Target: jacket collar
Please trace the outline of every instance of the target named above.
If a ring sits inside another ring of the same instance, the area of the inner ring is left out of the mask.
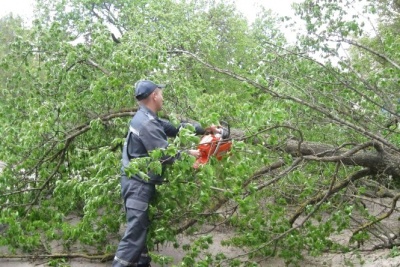
[[[145,105],[139,104],[140,110],[143,110],[145,114],[150,115],[155,118],[158,118],[157,114],[155,113],[146,106]]]

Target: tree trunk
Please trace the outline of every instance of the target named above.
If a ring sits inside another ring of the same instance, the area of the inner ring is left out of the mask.
[[[379,145],[371,142],[355,146],[351,149],[347,149],[330,145],[312,142],[300,142],[296,140],[289,140],[286,145],[285,151],[295,157],[302,157],[307,160],[311,160],[329,162],[340,162],[345,165],[366,167],[371,169],[376,174],[392,176],[393,179],[400,180],[400,157],[399,155],[386,150]]]

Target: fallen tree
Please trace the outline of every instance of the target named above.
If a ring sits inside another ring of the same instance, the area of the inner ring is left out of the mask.
[[[277,26],[280,22],[265,11],[251,26],[229,6],[211,1],[205,6],[196,1],[181,3],[174,1],[143,1],[139,3],[120,0],[109,3],[94,1],[61,1],[39,0],[37,19],[32,29],[21,30],[21,36],[10,35],[10,49],[2,62],[0,103],[4,116],[0,116],[0,159],[8,163],[0,177],[0,243],[17,255],[30,254],[57,258],[84,254],[73,250],[92,248],[95,259],[111,259],[125,221],[119,185],[120,149],[126,135],[127,123],[138,107],[132,98],[133,84],[140,79],[151,79],[169,84],[165,92],[165,109],[161,115],[175,122],[181,117],[191,118],[206,126],[228,120],[234,130],[232,152],[221,161],[214,160],[197,170],[192,169],[193,159],[184,155],[181,160],[166,170],[167,183],[158,187],[160,200],[152,205],[151,213],[156,222],[150,230],[149,247],[171,242],[180,247],[176,235],[183,234],[198,238],[188,245],[183,263],[187,266],[241,264],[247,266],[280,255],[288,264],[299,260],[306,253],[316,256],[328,251],[370,250],[397,246],[398,232],[393,223],[398,215],[400,139],[398,124],[399,75],[397,30],[396,19],[382,24],[380,40],[362,35],[360,21],[348,21],[345,15],[351,3],[346,6],[326,0],[311,4],[307,1],[295,6],[307,25],[308,32],[294,44],[287,43]],[[203,230],[206,224],[208,231],[223,227],[234,230],[234,235],[223,243],[245,249],[245,254],[227,259],[215,254],[204,260],[199,253],[213,241]],[[178,138],[170,140],[171,149],[184,150],[196,147],[199,140],[189,131],[183,130]],[[387,6],[371,1],[371,5],[384,16],[398,17]],[[345,43],[350,45],[348,58],[337,51]],[[343,234],[350,236],[347,242],[337,242],[334,237]],[[50,246],[55,241],[62,243],[61,252]],[[118,32],[110,34],[109,24],[114,25]],[[73,44],[78,35],[84,39],[83,43]]]
[[[381,144],[372,141],[361,144],[346,144],[336,147],[332,145],[324,144],[313,142],[302,142],[294,140],[289,140],[286,145],[285,151],[295,157],[301,157],[305,160],[336,163],[338,162],[345,165],[365,167],[371,170],[371,175],[381,175],[390,176],[395,180],[400,180],[400,158],[397,152],[393,152],[389,149],[385,149]],[[351,147],[351,149],[346,149],[346,147]]]

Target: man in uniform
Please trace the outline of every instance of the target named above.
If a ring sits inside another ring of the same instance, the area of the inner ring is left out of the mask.
[[[128,166],[131,159],[145,157],[149,157],[149,152],[156,149],[165,149],[168,145],[167,136],[176,136],[179,130],[167,121],[161,119],[157,117],[157,112],[161,110],[163,105],[163,91],[164,85],[160,85],[148,80],[137,81],[135,88],[135,97],[139,103],[139,109],[130,122],[128,134],[123,147],[122,158],[122,163],[121,188],[125,206],[127,221],[127,226],[126,231],[119,244],[112,266],[117,267],[127,266],[148,267],[151,260],[147,253],[146,241],[147,231],[149,224],[148,207],[151,199],[155,193],[155,185],[162,183],[163,179],[161,175],[149,172],[146,181],[138,174],[128,177],[125,170]],[[179,157],[179,153],[173,157],[167,156],[161,158],[162,164],[171,164]],[[199,157],[199,150],[189,150],[186,152],[195,157]],[[203,129],[195,124],[196,133],[199,134],[205,133]]]

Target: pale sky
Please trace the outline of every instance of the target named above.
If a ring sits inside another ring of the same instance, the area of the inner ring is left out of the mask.
[[[251,23],[253,21],[257,13],[257,6],[262,5],[267,8],[272,10],[273,12],[283,16],[292,16],[294,11],[291,11],[291,3],[295,2],[299,2],[301,0],[278,0],[280,1],[272,0],[229,0],[231,1],[235,1],[238,8],[248,19]],[[11,13],[17,14],[24,18],[27,23],[29,24],[33,17],[33,6],[34,0],[0,0],[0,18]],[[288,30],[282,29],[285,34],[288,41],[290,42],[295,40],[295,29]]]
[[[7,15],[12,12],[12,13],[20,15],[22,17],[28,17],[26,18],[32,17],[33,11],[33,6],[34,0],[0,0],[0,17]]]
[[[255,7],[257,4],[261,4],[266,7],[281,15],[291,15],[290,7],[291,3],[296,2],[296,0],[278,0],[280,1],[272,0],[235,0],[238,8],[244,15],[250,19],[254,18],[254,17],[257,12]],[[23,17],[31,17],[33,12],[33,6],[34,0],[0,0],[0,17],[8,14],[11,12],[19,15]]]
[[[261,5],[283,16],[289,16],[293,14],[291,10],[291,4],[295,2],[299,2],[301,0],[278,0],[280,1],[274,0],[235,0],[238,8],[244,15],[250,19],[254,17],[257,12],[256,6]]]

